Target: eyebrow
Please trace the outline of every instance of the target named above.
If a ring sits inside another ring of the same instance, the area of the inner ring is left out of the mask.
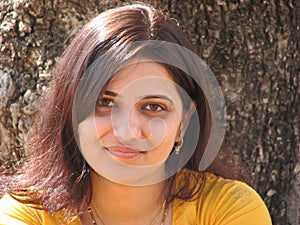
[[[113,97],[117,97],[119,95],[117,93],[110,91],[106,91],[102,94],[104,95],[108,95]]]
[[[157,99],[164,99],[168,101],[173,104],[173,101],[169,98],[167,96],[161,95],[148,95],[150,96],[146,96],[142,98],[143,100],[150,99],[154,99],[152,98]]]

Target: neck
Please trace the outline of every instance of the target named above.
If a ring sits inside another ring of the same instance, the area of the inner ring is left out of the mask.
[[[105,224],[150,224],[155,216],[161,209],[161,207],[167,196],[166,190],[168,190],[165,182],[155,184],[146,186],[129,186],[115,183],[106,179],[94,172],[92,172],[92,208],[96,211],[98,215]]]

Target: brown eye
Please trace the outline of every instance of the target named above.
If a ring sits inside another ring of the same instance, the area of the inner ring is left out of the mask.
[[[101,116],[105,116],[109,115],[112,111],[112,109],[116,107],[116,104],[114,100],[110,98],[103,97],[103,98],[98,99],[95,109],[97,113],[97,115]]]
[[[107,107],[114,107],[114,101],[111,99],[106,98],[102,98],[98,100],[97,105],[97,106],[102,107],[100,106]]]
[[[145,108],[143,109],[154,112],[164,111],[165,109],[166,108],[158,104],[149,104],[143,107]]]

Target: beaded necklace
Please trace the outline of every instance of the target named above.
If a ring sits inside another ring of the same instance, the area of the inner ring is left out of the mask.
[[[162,208],[163,211],[163,215],[162,219],[160,223],[160,225],[164,225],[166,217],[168,213],[167,201],[165,200],[162,205],[160,210],[157,213],[153,219],[150,225],[153,225],[155,223],[159,216]],[[87,210],[89,214],[92,221],[93,225],[97,225],[93,211],[91,205]],[[102,225],[106,225],[105,224],[101,218],[98,214],[96,210],[95,209],[96,215],[99,219]],[[94,206],[93,208],[95,208]]]

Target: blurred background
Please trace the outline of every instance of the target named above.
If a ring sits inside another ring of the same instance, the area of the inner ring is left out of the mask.
[[[227,130],[224,147],[216,160],[220,164],[226,164],[240,174],[241,179],[253,186],[260,194],[268,207],[275,225],[300,225],[300,141],[299,137],[300,121],[300,4],[300,0],[172,0],[141,0],[170,14],[179,24],[193,43],[199,56],[208,64],[219,82],[225,97],[227,109]],[[74,29],[79,27],[104,10],[129,3],[131,1],[103,0],[29,0],[0,0],[0,171],[11,174],[26,160],[27,154],[23,147],[32,126],[35,109],[39,106],[38,99],[46,89],[51,77],[51,70],[74,34]]]

